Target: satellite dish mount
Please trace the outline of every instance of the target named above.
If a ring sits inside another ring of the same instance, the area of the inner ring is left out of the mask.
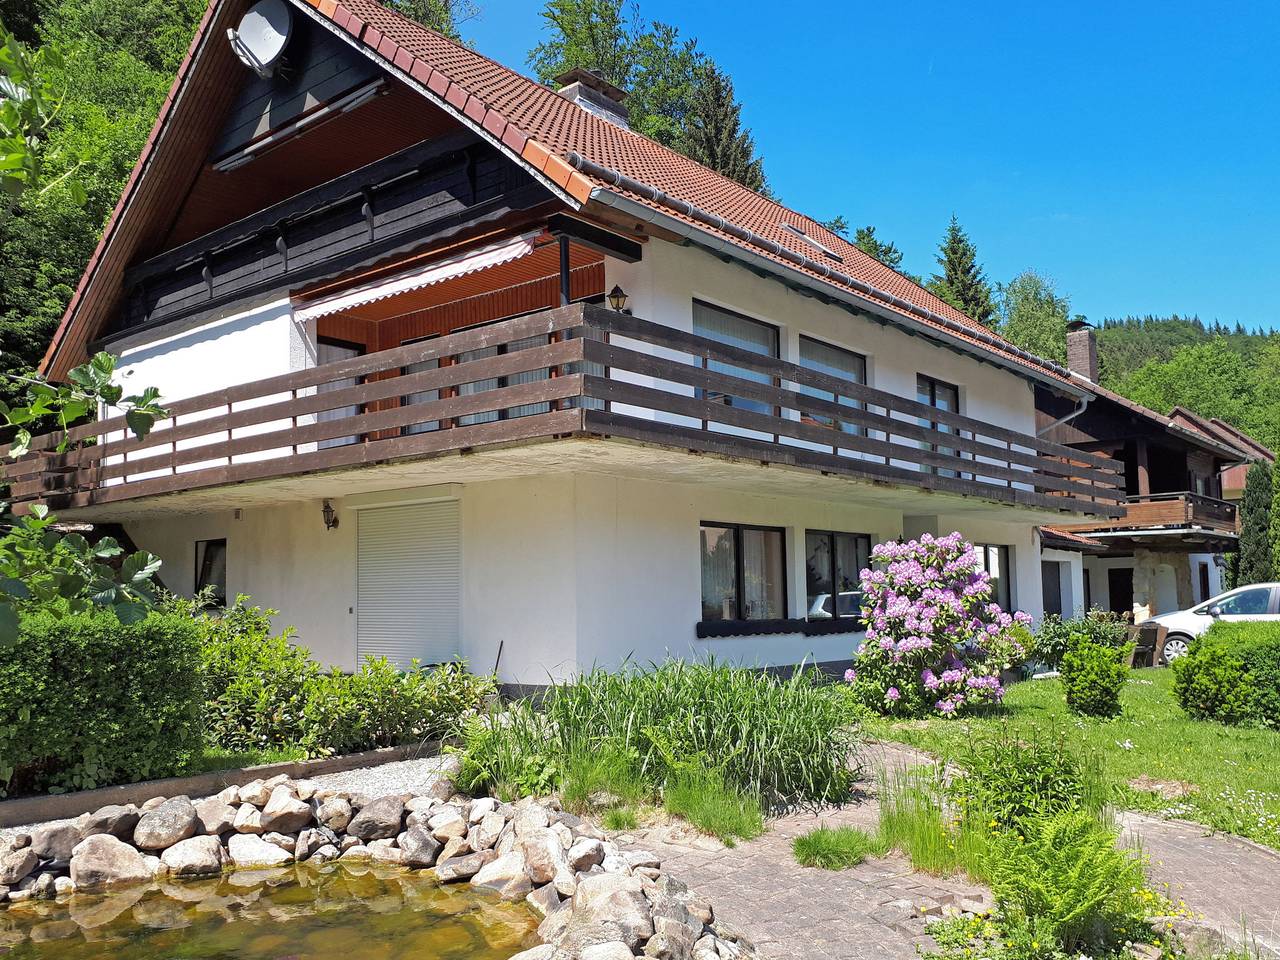
[[[287,0],[259,0],[244,14],[237,28],[228,28],[228,39],[234,52],[241,61],[263,79],[272,77],[291,36],[292,26],[292,13]]]

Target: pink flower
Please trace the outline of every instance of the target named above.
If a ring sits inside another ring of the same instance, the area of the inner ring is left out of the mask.
[[[844,674],[844,679],[846,683],[853,683],[856,679],[857,674],[855,670],[849,667]]]
[[[885,695],[886,700],[893,702],[900,700],[900,693],[896,686],[888,688]]]

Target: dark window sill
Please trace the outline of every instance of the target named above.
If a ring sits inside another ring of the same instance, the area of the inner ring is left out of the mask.
[[[860,618],[839,618],[825,620],[787,619],[753,620],[748,621],[736,620],[703,621],[696,624],[696,636],[700,639],[740,636],[754,636],[797,633],[807,636],[818,636],[856,633],[866,629]]]

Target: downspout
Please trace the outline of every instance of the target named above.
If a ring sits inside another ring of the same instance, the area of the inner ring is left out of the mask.
[[[1085,412],[1093,397],[1086,395],[1080,398],[1076,408],[1066,415],[1041,428],[1036,431],[1036,437],[1042,437],[1054,429],[1073,420]]]
[[[636,194],[711,228],[768,251],[800,267],[818,273],[824,278],[852,288],[862,294],[913,315],[930,321],[959,336],[1005,352],[1050,370],[1065,378],[1071,378],[1071,372],[1054,362],[1036,356],[1014,345],[895,296],[796,252],[770,239],[731,223],[716,215],[670,195],[653,186],[596,163],[573,151],[566,158],[574,168],[622,190]]]

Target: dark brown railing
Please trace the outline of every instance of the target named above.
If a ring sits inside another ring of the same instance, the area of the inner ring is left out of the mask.
[[[60,509],[240,482],[568,436],[611,437],[968,495],[992,500],[1104,517],[1120,517],[1122,467],[1117,461],[931,407],[893,394],[592,305],[573,305],[503,321],[414,344],[228,388],[168,404],[170,416],[141,441],[125,434],[123,417],[74,428],[68,434],[78,447],[58,454],[59,434],[36,437],[28,454],[5,468],[13,499],[20,503],[46,502]],[[432,361],[436,367],[405,374],[405,368]]]
[[[1123,500],[1125,514],[1121,517],[1086,525],[1089,531],[1198,527],[1214,531],[1234,533],[1238,530],[1237,508],[1234,504],[1192,492],[1183,491],[1128,497]],[[1087,529],[1085,525],[1071,527],[1077,530]]]

